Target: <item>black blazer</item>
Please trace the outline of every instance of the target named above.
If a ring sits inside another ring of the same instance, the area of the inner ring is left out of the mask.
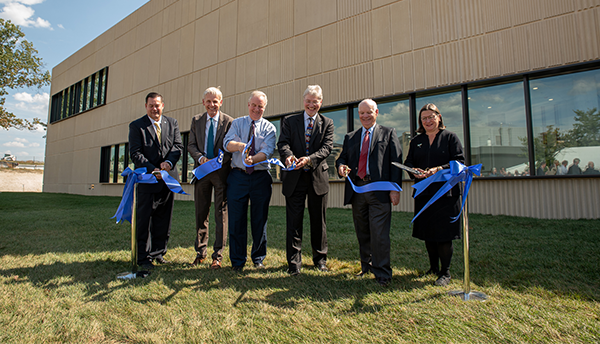
[[[187,149],[193,159],[195,168],[199,166],[199,158],[206,155],[204,146],[206,137],[205,130],[208,118],[208,114],[206,112],[203,114],[197,114],[192,119]],[[223,112],[219,112],[219,122],[217,123],[213,154],[216,157],[220,148],[224,153],[222,167],[218,173],[221,175],[222,179],[226,179],[231,167],[230,168],[232,154],[226,151],[223,146],[223,141],[226,134],[230,128],[233,118]]]
[[[309,152],[308,156],[312,164],[310,171],[313,181],[313,187],[317,195],[321,195],[326,194],[329,190],[329,184],[328,165],[326,159],[330,154],[333,147],[333,141],[334,127],[333,120],[317,112],[315,119],[309,145]],[[277,145],[280,155],[281,161],[284,163],[289,156],[301,157],[306,156],[306,147],[304,123],[304,111],[301,114],[291,115],[284,118],[281,123],[281,133]],[[302,170],[300,169],[292,171],[282,171],[281,177],[282,183],[282,193],[286,196],[291,196],[296,186]]]
[[[157,136],[152,122],[148,116],[144,116],[130,123],[129,128],[129,150],[132,162],[135,164],[135,168],[146,167],[147,173],[151,173],[155,168],[160,168],[160,164],[167,160],[171,162],[173,166],[169,174],[174,178],[179,180],[176,165],[181,155],[183,148],[181,137],[177,122],[175,119],[165,116],[161,116],[161,129],[162,143],[158,142]],[[141,184],[137,187],[142,191],[151,192],[158,192],[162,187],[161,183],[156,184]]]
[[[395,129],[375,124],[373,131],[370,147],[368,163],[371,181],[392,181],[401,184],[401,170],[390,163],[395,162],[402,162],[402,150]],[[360,154],[362,127],[345,135],[342,151],[336,162],[336,167],[339,171],[339,165],[346,165],[351,169],[349,176],[354,183],[358,178],[357,176]],[[345,189],[344,205],[352,203],[352,199],[354,192],[349,182],[346,180]],[[390,203],[389,192],[376,192],[376,196],[378,200],[384,203]]]

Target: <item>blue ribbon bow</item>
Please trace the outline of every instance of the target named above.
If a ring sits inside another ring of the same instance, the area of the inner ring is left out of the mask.
[[[222,150],[219,150],[217,157],[209,160],[203,164],[197,167],[193,171],[194,179],[199,180],[211,173],[221,168],[222,166],[223,158],[224,154]],[[192,179],[192,184],[194,181]]]
[[[416,189],[415,198],[430,185],[435,182],[446,182],[412,220],[412,222],[426,209],[443,195],[451,189],[458,183],[464,181],[465,185],[461,209],[458,215],[452,218],[454,223],[459,218],[463,210],[474,175],[480,176],[482,164],[473,165],[468,167],[457,161],[450,161],[450,168],[442,170],[414,185],[412,187]]]
[[[393,182],[385,181],[378,181],[367,184],[363,186],[355,186],[352,181],[351,178],[347,177],[348,182],[349,181],[352,188],[356,193],[364,193],[374,191],[402,191],[401,187],[397,183]]]
[[[266,163],[273,164],[277,165],[281,167],[283,171],[290,171],[295,169],[296,167],[296,162],[294,161],[290,167],[286,167],[279,159],[275,158],[268,159],[264,161],[250,165],[246,164],[244,157],[242,157],[242,162],[245,167],[254,167],[254,166]],[[246,144],[243,150],[243,156],[247,156],[250,149],[250,146],[254,138],[255,137],[251,137],[250,141]]]
[[[154,175],[146,173],[147,169],[144,167],[132,170],[128,167],[121,173],[121,176],[126,176],[127,178],[123,192],[122,199],[116,212],[112,218],[116,218],[118,223],[125,220],[131,223],[132,219],[133,199],[134,187],[136,183],[149,184],[159,183]],[[170,176],[165,170],[160,171],[163,180],[172,192],[182,194],[186,194],[177,180]]]

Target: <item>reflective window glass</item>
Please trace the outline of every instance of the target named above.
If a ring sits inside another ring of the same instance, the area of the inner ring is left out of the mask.
[[[274,181],[281,181],[280,176],[281,178],[281,167],[277,165],[273,164],[270,164],[270,172],[272,177]],[[279,118],[275,119],[268,119],[276,128],[276,138],[275,142],[278,142],[281,130],[280,125],[281,120],[282,119]],[[277,147],[275,147],[272,158],[280,159],[280,155],[278,150]]]
[[[118,155],[117,174],[118,174],[117,178],[117,182],[121,183],[125,183],[125,178],[121,175],[124,170],[125,170],[126,154],[126,148],[127,144],[123,143],[118,145]]]
[[[114,176],[115,178],[115,170],[114,170],[116,155],[118,146],[111,146],[110,151],[110,155],[109,164],[108,169],[109,167],[109,180],[108,178],[109,183],[114,183],[115,181]]]
[[[600,99],[600,70],[592,70],[583,72],[530,80],[530,85],[536,171],[536,175],[589,174],[598,174],[598,165],[600,161]]]
[[[529,167],[524,91],[522,82],[512,83],[468,90],[468,97],[470,124],[471,158],[471,164],[483,164],[481,176],[502,177],[528,175]]]
[[[344,139],[347,132],[347,108],[342,109],[320,112],[325,116],[333,120],[334,126],[334,130],[333,147],[331,153],[327,159],[326,159],[329,167],[328,171],[330,180],[339,180],[335,167],[335,161],[339,156],[341,152]]]

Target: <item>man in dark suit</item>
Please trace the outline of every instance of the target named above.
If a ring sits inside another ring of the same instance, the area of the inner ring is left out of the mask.
[[[311,85],[304,91],[304,113],[290,116],[283,119],[281,125],[281,133],[278,143],[278,148],[281,158],[289,168],[295,161],[296,165],[295,170],[281,172],[282,192],[286,198],[286,247],[289,275],[299,275],[302,264],[301,251],[305,202],[308,196],[308,207],[310,219],[311,239],[314,267],[321,271],[327,271],[326,263],[327,252],[326,214],[329,186],[328,165],[326,159],[331,153],[333,142],[334,126],[332,120],[318,113],[322,104],[322,91],[319,85]]]
[[[221,168],[209,174],[194,184],[194,190],[196,225],[196,238],[195,243],[196,257],[192,264],[194,266],[200,264],[206,259],[209,231],[209,217],[212,192],[214,188],[215,241],[213,249],[211,269],[219,269],[221,265],[223,248],[226,244],[228,227],[227,214],[227,200],[226,196],[227,178],[231,169],[231,153],[224,151],[223,144],[223,140],[232,123],[233,118],[220,111],[223,96],[219,88],[211,87],[205,90],[202,102],[206,109],[205,114],[198,114],[192,118],[188,147],[188,151],[193,159],[195,168],[218,156],[219,150],[223,150],[224,154]]]
[[[163,180],[159,172],[164,169],[174,178],[178,180],[178,176],[175,166],[179,159],[183,148],[177,121],[172,118],[162,115],[164,107],[163,97],[159,94],[153,92],[146,95],[146,115],[130,123],[129,128],[129,148],[131,159],[136,168],[146,167],[148,173],[154,173],[159,182],[155,184],[138,184],[137,189],[137,239],[138,253],[137,261],[138,265],[145,269],[151,269],[153,262],[164,264],[168,262],[163,258],[167,251],[167,244],[169,239],[174,199],[173,194]]]
[[[356,186],[362,186],[375,181],[389,181],[401,184],[401,171],[390,163],[402,161],[401,147],[394,128],[390,128],[375,124],[378,113],[377,105],[372,99],[365,99],[359,105],[358,109],[362,128],[345,135],[342,151],[336,162],[339,176],[351,178]],[[380,285],[386,286],[391,282],[392,274],[390,263],[390,239],[389,235],[391,222],[391,204],[397,205],[399,201],[399,191],[377,191],[362,193],[355,193],[346,179],[344,205],[351,204],[355,229],[359,243],[361,266],[361,271],[357,276],[362,276],[371,271]]]

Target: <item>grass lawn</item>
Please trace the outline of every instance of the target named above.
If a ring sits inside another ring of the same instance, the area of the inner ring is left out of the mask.
[[[267,270],[257,270],[249,266],[241,273],[232,272],[228,257],[224,261],[224,269],[213,271],[208,266],[188,267],[194,258],[194,206],[192,201],[176,201],[168,258],[173,264],[157,267],[149,277],[126,281],[117,280],[116,275],[130,268],[130,227],[128,223],[117,225],[112,219],[120,198],[38,193],[3,193],[0,198],[0,343],[339,343],[600,343],[600,220],[542,220],[501,216],[470,215],[471,288],[489,295],[488,302],[465,302],[446,293],[463,287],[462,243],[456,240],[451,285],[445,288],[433,286],[434,277],[417,278],[428,266],[424,243],[411,237],[410,213],[394,213],[392,224],[392,251],[393,283],[384,289],[371,278],[357,278],[353,275],[359,271],[358,246],[349,209],[328,209],[329,273],[322,273],[312,269],[309,235],[305,233],[305,265],[300,276],[288,277],[285,256],[285,207],[272,207],[269,212]],[[215,238],[211,228],[210,246]]]

